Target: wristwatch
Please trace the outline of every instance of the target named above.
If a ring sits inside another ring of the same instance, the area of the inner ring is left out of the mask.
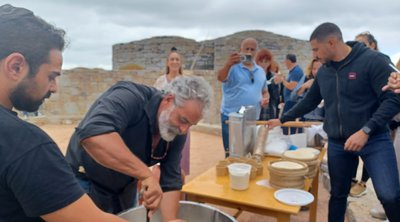
[[[371,130],[368,126],[364,126],[363,128],[362,126],[362,130],[365,134],[370,135],[371,131]]]

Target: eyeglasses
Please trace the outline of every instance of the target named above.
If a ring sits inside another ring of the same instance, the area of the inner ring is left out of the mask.
[[[252,85],[254,82],[254,75],[253,71],[250,71],[250,78]]]
[[[161,160],[165,158],[168,152],[169,148],[169,142],[166,142],[166,145],[164,154],[161,156],[156,156],[155,157],[154,152],[157,147],[156,146],[153,150],[152,148],[151,154],[151,158],[157,160]]]

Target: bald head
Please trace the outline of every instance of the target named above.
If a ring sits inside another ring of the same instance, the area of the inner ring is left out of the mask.
[[[252,38],[247,38],[242,41],[241,46],[240,53],[243,54],[247,55],[251,55],[252,60],[254,60],[256,52],[258,47],[256,39]],[[251,61],[245,61],[244,64],[250,64],[253,62]]]
[[[243,49],[245,45],[252,44],[250,45],[255,45],[256,50],[258,46],[257,40],[253,38],[248,38],[244,39],[241,43],[241,49]]]

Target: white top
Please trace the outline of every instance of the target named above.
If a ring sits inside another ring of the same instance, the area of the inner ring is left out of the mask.
[[[156,82],[154,83],[154,87],[158,89],[159,90],[161,90],[165,88],[168,83],[169,83],[167,78],[167,74],[165,74],[157,78]]]

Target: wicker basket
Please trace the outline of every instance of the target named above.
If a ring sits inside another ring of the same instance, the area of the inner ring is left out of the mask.
[[[295,151],[287,151],[283,153],[282,158],[286,160],[291,160],[305,162],[303,163],[307,164],[309,170],[306,175],[306,177],[311,178],[313,178],[316,174],[318,171],[318,167],[320,163],[320,161],[318,159],[318,155],[308,152],[299,153],[302,151],[298,150],[293,150]]]
[[[276,160],[268,162],[268,166],[270,177],[269,182],[271,186],[278,189],[283,188],[294,188],[303,189],[305,184],[304,182],[305,176],[308,172],[308,165],[300,161],[285,160],[279,159],[281,160]],[[286,166],[292,166],[290,167],[284,167]]]

